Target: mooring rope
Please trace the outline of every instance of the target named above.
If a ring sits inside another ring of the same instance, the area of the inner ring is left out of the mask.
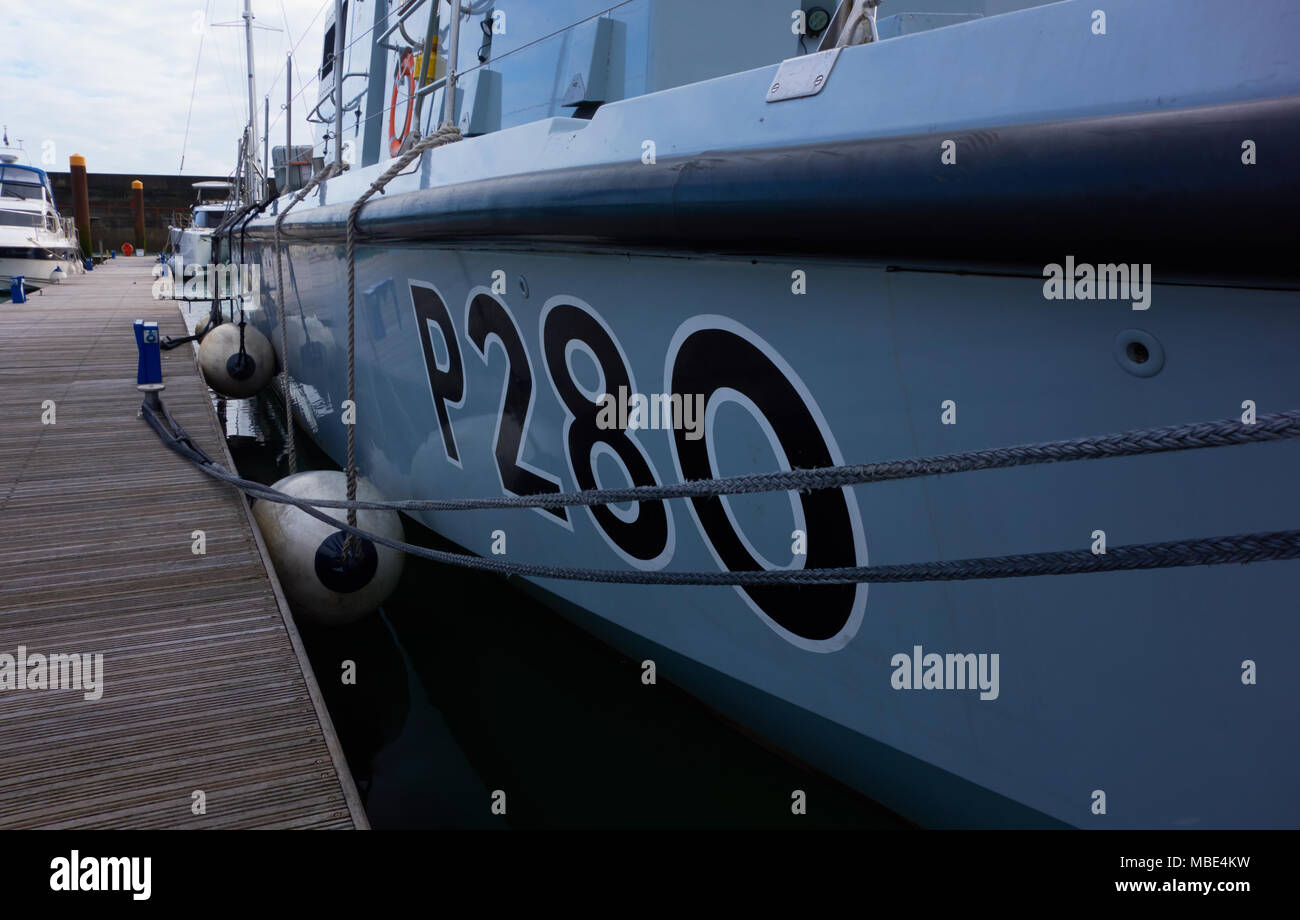
[[[246,232],[248,224],[265,210],[276,199],[269,196],[261,202],[254,205],[251,210],[242,220],[240,224],[240,263],[244,262],[246,258]],[[234,264],[233,249],[233,240],[234,230],[232,226],[229,233],[230,263]]]
[[[294,505],[309,515],[349,535],[435,562],[506,575],[591,582],[658,585],[743,586],[922,582],[1004,578],[1255,562],[1300,558],[1300,531],[1291,530],[1111,547],[1098,555],[1087,549],[881,566],[705,572],[652,572],[579,568],[515,562],[435,550],[360,530],[353,522],[340,522],[320,508],[339,506],[338,502],[300,499],[239,477],[214,462],[189,437],[153,393],[148,395],[142,407],[142,415],[170,449],[194,463],[204,474],[237,487],[253,497]],[[901,461],[923,465],[908,472],[889,464],[877,464],[891,475],[852,481],[862,483],[995,467],[966,465],[972,455],[953,455],[940,459],[952,469],[935,469],[932,461]],[[1218,440],[1223,435],[1211,435],[1207,443],[1175,445],[1167,436],[1154,438],[1151,451],[1132,448],[1125,453],[1094,452],[1089,456],[1100,457],[1246,443],[1238,439]],[[866,465],[817,471],[797,471],[753,477],[735,477],[740,480],[870,468]],[[1043,459],[1006,462],[1006,466],[1087,458],[1055,456],[1060,451],[1048,451]],[[1270,440],[1296,436],[1295,424],[1274,430],[1270,436],[1251,440]],[[631,490],[602,490],[609,503],[622,503]],[[784,486],[750,481],[748,491],[789,490]],[[1076,442],[1057,442],[1005,449],[1010,452]],[[352,502],[353,506],[390,508],[393,503]],[[738,494],[725,488],[712,490],[711,495]],[[686,484],[682,487],[730,481],[714,480]],[[666,497],[697,497],[690,491]],[[1287,412],[1293,423],[1300,413]],[[479,507],[501,507],[495,504],[475,504]],[[1024,455],[1012,453],[1005,460]]]
[[[1300,437],[1300,409],[1260,415],[1252,425],[1233,419],[1132,430],[1114,434],[873,463],[774,472],[690,481],[678,484],[527,495],[460,499],[373,501],[313,499],[310,504],[323,508],[350,508],[358,510],[447,511],[529,508],[546,509],[660,500],[789,491],[804,492],[926,476],[1044,464],[1134,456],[1289,439]],[[245,480],[250,487],[273,492],[260,484]]]
[[[290,475],[297,473],[296,445],[290,385],[291,379],[289,374],[287,332],[287,311],[288,299],[285,291],[283,275],[281,234],[282,224],[291,209],[303,200],[322,182],[347,169],[346,163],[332,162],[328,166],[313,175],[309,180],[280,211],[274,223],[274,246],[276,265],[277,295],[280,299],[279,308],[280,356],[281,368],[280,379],[284,401],[287,437],[286,442]]]
[[[381,192],[387,184],[427,150],[453,143],[461,139],[461,131],[454,124],[445,124],[433,133],[415,142],[410,149],[396,158],[393,162],[354,202],[349,210],[346,229],[347,287],[347,399],[353,413],[353,420],[347,427],[347,440],[346,475],[348,502],[356,502],[357,470],[355,452],[356,405],[355,394],[355,252],[358,216],[365,203],[375,194]],[[344,544],[344,557],[350,557],[356,548],[355,534],[350,533]],[[347,517],[351,528],[356,528],[356,508],[349,506]]]

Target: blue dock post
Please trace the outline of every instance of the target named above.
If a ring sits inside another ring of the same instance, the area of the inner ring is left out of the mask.
[[[164,389],[162,378],[160,338],[157,322],[138,320],[134,321],[134,331],[139,353],[137,376],[137,388],[143,391],[155,392]]]
[[[27,301],[24,284],[25,276],[17,275],[11,277],[11,302],[14,304],[20,304]]]
[[[86,271],[93,271],[94,265],[93,258],[87,256],[84,261]]]

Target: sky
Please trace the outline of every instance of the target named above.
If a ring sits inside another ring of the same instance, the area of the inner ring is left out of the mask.
[[[67,171],[70,154],[85,155],[89,172],[178,175],[188,175],[227,176],[234,169],[238,142],[248,115],[241,0],[0,0],[0,34],[5,35],[5,52],[0,57],[0,122],[6,125],[11,145],[21,138],[33,164],[51,171]],[[281,31],[254,30],[259,132],[263,113],[263,96],[271,95],[271,146],[284,145],[285,57],[292,44],[297,44],[293,136],[295,145],[315,139],[304,117],[315,102],[315,77],[322,45],[326,6],[335,0],[251,0],[256,24]],[[193,109],[186,138],[186,124],[193,87]],[[239,27],[213,27],[222,22],[238,23]]]

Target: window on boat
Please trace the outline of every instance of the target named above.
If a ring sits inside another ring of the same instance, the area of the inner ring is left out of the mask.
[[[0,192],[4,197],[41,200],[41,191],[43,187],[48,198],[53,201],[52,191],[47,178],[43,172],[33,168],[22,166],[9,165],[0,168]]]
[[[34,212],[4,211],[0,211],[0,225],[7,226],[29,226],[31,227],[40,226],[42,222],[42,215]]]
[[[208,228],[215,225],[208,223],[209,212],[203,211],[199,211],[193,215],[193,226],[196,228]]]
[[[0,186],[0,197],[16,199],[24,199],[43,200],[43,186],[37,183],[15,182],[6,179]]]
[[[322,64],[319,74],[319,79],[323,80],[332,73],[334,58],[335,36],[335,24],[331,24],[325,34],[323,47]],[[342,10],[342,22],[344,26],[344,34],[346,38],[347,4],[345,1]]]

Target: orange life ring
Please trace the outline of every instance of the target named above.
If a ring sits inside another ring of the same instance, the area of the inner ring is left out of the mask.
[[[127,242],[122,245],[122,251],[123,255],[128,257],[132,255],[134,251],[134,246],[129,242]]]
[[[389,146],[390,156],[397,156],[410,130],[414,105],[415,84],[414,65],[414,55],[407,49],[402,55],[395,74],[390,105],[389,130]],[[396,130],[396,113],[399,89],[403,76],[407,79],[409,88],[404,125],[399,135]]]

